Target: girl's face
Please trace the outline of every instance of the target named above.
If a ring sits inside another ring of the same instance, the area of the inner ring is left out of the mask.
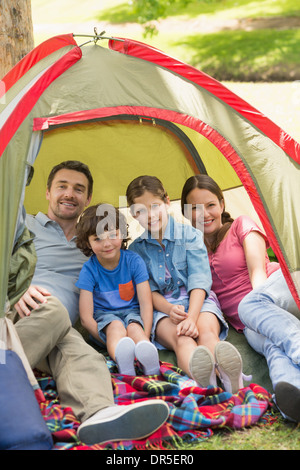
[[[108,269],[112,269],[118,265],[120,257],[120,252],[123,241],[119,230],[114,230],[110,231],[105,231],[100,237],[97,234],[89,236],[89,243],[92,250],[95,255],[102,266]]]
[[[206,189],[195,188],[187,194],[187,204],[190,205],[190,209],[189,213],[191,214],[190,221],[194,227],[199,227],[200,223],[204,228],[204,233],[206,237],[213,235],[221,229],[222,225],[222,213],[224,209],[224,200],[219,201],[219,200],[215,194]],[[197,207],[197,205],[202,205],[201,207]]]
[[[155,238],[161,241],[168,222],[168,208],[170,204],[169,199],[165,202],[157,196],[153,195],[151,192],[145,191],[143,195],[139,197],[135,198],[134,203],[131,209],[133,216],[140,224],[144,228]]]

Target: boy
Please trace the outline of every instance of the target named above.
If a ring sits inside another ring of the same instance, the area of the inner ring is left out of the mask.
[[[83,266],[76,286],[80,288],[80,295],[79,306],[81,322],[95,340],[105,344],[110,357],[116,362],[120,373],[128,375],[135,375],[134,362],[135,356],[142,366],[146,375],[159,375],[159,364],[158,353],[155,347],[149,340],[152,326],[153,316],[152,298],[148,280],[146,265],[139,255],[127,250],[127,225],[125,217],[113,206],[106,204],[90,206],[82,215],[77,226],[77,247],[87,256],[93,255]]]

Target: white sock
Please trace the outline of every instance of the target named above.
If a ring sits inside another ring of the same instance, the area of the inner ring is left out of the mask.
[[[119,371],[120,374],[129,375],[136,375],[134,366],[135,352],[135,344],[132,339],[128,337],[123,337],[118,343],[115,352],[115,356]]]
[[[136,358],[141,364],[143,368],[145,375],[160,375],[160,366],[158,352],[155,346],[149,341],[143,340],[136,344],[135,349],[135,354]]]

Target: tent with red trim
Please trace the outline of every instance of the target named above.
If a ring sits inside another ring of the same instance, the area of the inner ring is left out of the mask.
[[[52,167],[63,160],[76,159],[88,164],[94,176],[95,186],[93,202],[109,202],[123,207],[127,184],[139,174],[152,174],[161,178],[172,200],[179,199],[184,182],[193,174],[206,173],[215,179],[224,190],[241,187],[250,201],[264,229],[283,270],[292,294],[300,307],[300,248],[299,237],[300,215],[299,197],[300,179],[300,145],[261,113],[208,75],[167,55],[159,50],[136,41],[120,38],[109,39],[108,48],[98,44],[99,37],[93,38],[90,44],[78,45],[73,34],[51,38],[37,47],[19,62],[0,82],[0,200],[1,222],[0,316],[4,316],[10,259],[14,244],[23,227],[23,205],[30,214],[44,209],[46,179]],[[26,189],[26,184],[34,172],[31,183]]]

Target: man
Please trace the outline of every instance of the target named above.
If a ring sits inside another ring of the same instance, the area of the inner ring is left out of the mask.
[[[48,177],[46,196],[48,203],[47,215],[39,213],[35,216],[27,216],[26,225],[35,236],[34,242],[37,258],[36,268],[30,287],[15,305],[15,309],[20,318],[15,326],[31,366],[52,375],[55,379],[62,406],[71,406],[75,414],[82,423],[78,430],[78,437],[88,445],[114,440],[141,439],[152,433],[164,423],[168,416],[168,407],[162,400],[151,400],[128,406],[115,406],[114,402],[110,376],[104,357],[86,343],[82,337],[72,326],[78,316],[78,293],[74,285],[82,265],[88,259],[77,249],[75,241],[76,225],[78,217],[91,200],[93,179],[87,166],[78,161],[66,161],[54,167]]]

